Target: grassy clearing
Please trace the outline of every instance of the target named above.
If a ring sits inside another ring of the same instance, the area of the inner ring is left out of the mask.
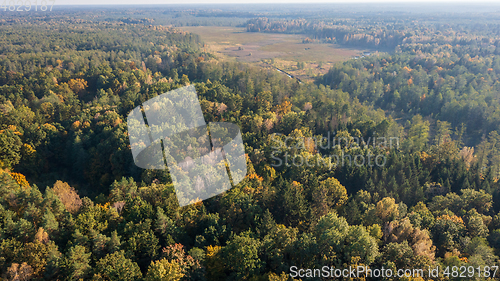
[[[231,58],[241,61],[259,64],[266,67],[272,65],[288,72],[306,81],[311,80],[316,76],[326,73],[331,66],[338,62],[345,61],[355,56],[361,55],[364,50],[360,49],[345,48],[332,44],[306,44],[301,41],[307,36],[303,35],[280,34],[268,33],[254,33],[246,32],[246,28],[226,27],[197,26],[195,27],[183,27],[180,29],[193,33],[198,34],[205,43],[205,51],[213,53],[222,58],[227,59]],[[297,62],[304,62],[304,69],[298,69],[297,67]]]

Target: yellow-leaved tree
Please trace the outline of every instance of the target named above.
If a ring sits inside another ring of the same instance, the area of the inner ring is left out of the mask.
[[[148,281],[179,281],[184,275],[180,266],[176,261],[169,262],[167,259],[163,258],[163,259],[152,262],[149,267],[145,280]]]

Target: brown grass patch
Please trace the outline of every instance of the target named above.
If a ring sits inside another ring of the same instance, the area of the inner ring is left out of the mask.
[[[205,43],[204,51],[212,53],[223,59],[234,59],[245,62],[254,63],[269,67],[272,58],[274,61],[274,66],[284,70],[304,80],[309,80],[318,75],[326,73],[330,67],[336,63],[348,60],[355,56],[359,56],[366,50],[340,47],[334,44],[302,43],[302,39],[306,37],[305,35],[246,32],[246,28],[228,27],[198,26],[194,27],[180,27],[180,29],[193,33],[198,34]],[[297,62],[305,62],[305,69],[297,69]]]

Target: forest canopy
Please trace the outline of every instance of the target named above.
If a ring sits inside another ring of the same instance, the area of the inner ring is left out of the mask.
[[[460,16],[445,15],[455,21],[431,23],[427,14],[421,22],[367,14],[361,22],[353,12],[340,18],[320,19],[297,17],[290,19],[267,18],[255,11],[136,10],[131,8],[111,9],[101,13],[69,8],[50,15],[8,16],[0,20],[0,280],[291,280],[290,267],[307,268],[363,266],[392,268],[479,267],[473,278],[493,277],[500,249],[500,36],[497,22],[486,24],[484,19],[492,16],[467,14],[471,22],[460,22]],[[186,85],[194,85],[206,122],[232,122],[241,128],[248,170],[245,179],[226,193],[180,208],[169,171],[142,169],[134,165],[126,122],[129,112],[151,98]],[[339,63],[314,82],[301,82],[275,70],[219,58],[206,51],[200,37],[160,22],[155,13],[162,13],[176,25],[193,17],[210,25],[246,25],[249,32],[299,33],[318,41],[314,44],[340,44],[380,49],[380,53]],[[380,158],[358,165],[357,158],[369,159],[371,154]],[[329,146],[332,137],[339,141]]]

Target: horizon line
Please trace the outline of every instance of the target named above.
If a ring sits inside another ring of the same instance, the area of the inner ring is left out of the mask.
[[[496,6],[500,6],[500,2],[492,0],[486,1],[480,1],[472,3],[467,0],[461,0],[457,1],[451,0],[441,0],[437,1],[429,0],[402,2],[396,0],[382,1],[371,1],[361,0],[347,1],[343,0],[339,1],[323,2],[304,2],[300,1],[278,2],[268,2],[257,0],[257,2],[240,2],[236,3],[218,2],[205,3],[201,2],[167,3],[142,3],[138,4],[132,3],[96,3],[92,4],[84,3],[81,4],[77,3],[58,3],[55,0],[54,6],[147,6],[170,6],[177,5],[175,6],[198,5],[229,5],[233,6],[244,5],[280,5],[297,4],[301,5],[330,4],[345,4],[349,5],[356,4],[383,4],[402,5],[425,4],[430,4],[434,5],[445,4],[447,5],[454,4],[471,6],[475,6],[483,4],[496,4]]]

